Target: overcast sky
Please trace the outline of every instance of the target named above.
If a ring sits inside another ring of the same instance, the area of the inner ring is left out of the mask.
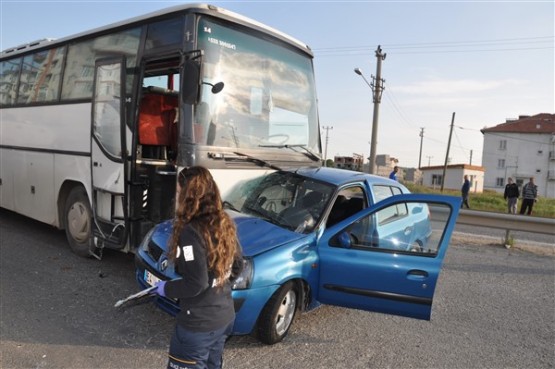
[[[503,123],[506,118],[555,112],[554,81],[554,1],[517,2],[469,1],[416,2],[410,1],[312,1],[215,1],[210,3],[229,9],[278,29],[308,44],[313,49],[321,127],[330,127],[327,156],[360,154],[369,157],[373,108],[371,88],[353,70],[358,66],[369,81],[376,72],[376,60],[374,52],[379,44],[387,55],[381,66],[385,87],[380,108],[377,145],[377,154],[387,154],[400,160],[399,165],[406,167],[418,167],[420,140],[420,127],[424,127],[422,165],[439,165],[444,163],[452,114],[456,112],[450,155],[452,163],[469,163],[472,151],[472,164],[481,165],[483,137],[479,129]],[[184,2],[160,1],[0,1],[1,49],[48,37],[60,38]],[[322,130],[323,151],[326,144],[326,131]]]

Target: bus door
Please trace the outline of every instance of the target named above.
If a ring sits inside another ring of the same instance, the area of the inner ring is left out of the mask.
[[[94,94],[92,108],[91,160],[92,180],[92,207],[95,225],[94,230],[94,242],[99,252],[105,246],[118,249],[123,248],[126,242],[126,228],[127,216],[125,191],[127,180],[125,162],[127,158],[125,116],[125,57],[98,60],[95,65]]]

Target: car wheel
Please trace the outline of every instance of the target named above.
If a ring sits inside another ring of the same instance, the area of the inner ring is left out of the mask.
[[[275,292],[264,308],[260,316],[258,326],[258,339],[262,342],[269,345],[280,342],[287,335],[297,309],[297,295],[293,282],[288,282]]]
[[[64,213],[65,219],[65,229],[67,240],[72,251],[79,256],[86,257],[90,256],[90,241],[92,233],[92,213],[87,195],[83,187],[74,187],[71,191],[67,199]]]

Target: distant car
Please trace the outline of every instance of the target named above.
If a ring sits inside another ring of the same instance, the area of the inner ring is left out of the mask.
[[[296,312],[314,309],[322,303],[429,320],[436,283],[460,206],[460,198],[435,195],[413,195],[399,182],[362,173],[330,168],[307,168],[288,171],[278,171],[243,184],[225,197],[224,205],[236,224],[244,256],[244,271],[232,286],[236,315],[234,334],[252,334],[267,345],[277,343],[287,335]],[[153,285],[158,281],[178,277],[167,257],[167,242],[171,234],[171,220],[157,225],[145,238],[136,254],[136,277],[142,287]],[[177,301],[157,296],[158,306],[175,315],[179,310]]]

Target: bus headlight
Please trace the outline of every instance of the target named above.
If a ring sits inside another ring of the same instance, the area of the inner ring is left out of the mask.
[[[254,269],[252,259],[243,259],[243,268],[240,274],[232,280],[232,289],[235,290],[247,289],[250,287],[252,280]]]

